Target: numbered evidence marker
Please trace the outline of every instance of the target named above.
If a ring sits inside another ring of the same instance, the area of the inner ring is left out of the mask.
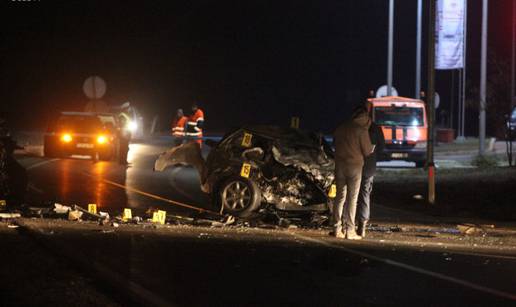
[[[335,198],[336,196],[336,185],[334,184],[332,184],[328,193],[328,196],[331,198]]]
[[[152,222],[157,223],[163,225],[165,224],[166,218],[166,211],[159,210],[154,212],[153,211],[153,215]]]
[[[250,147],[252,143],[251,144],[252,138],[252,134],[248,133],[244,133],[243,139],[242,140],[242,144],[240,144],[244,147]]]
[[[93,214],[97,214],[97,205],[95,204],[88,204],[88,212]]]
[[[125,221],[133,219],[132,218],[132,210],[129,208],[124,208],[122,219]]]
[[[242,166],[240,175],[245,178],[249,178],[251,171],[251,165],[247,163],[243,163]]]

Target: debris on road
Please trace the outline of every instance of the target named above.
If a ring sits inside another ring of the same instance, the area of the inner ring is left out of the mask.
[[[84,213],[78,210],[70,210],[68,213],[68,220],[71,221],[76,221],[80,220],[83,214]]]
[[[459,224],[461,225],[457,225],[457,229],[463,234],[470,235],[485,234],[486,232],[482,225],[466,224]],[[494,229],[494,224],[493,227]]]
[[[70,210],[71,212],[72,208],[68,206],[67,206],[57,203],[54,204],[54,209],[53,209],[56,214],[67,214]]]
[[[21,214],[19,213],[0,213],[0,217],[1,219],[5,219],[20,218],[21,216]]]

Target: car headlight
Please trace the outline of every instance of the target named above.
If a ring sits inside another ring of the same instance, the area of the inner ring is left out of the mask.
[[[103,135],[99,135],[97,138],[97,143],[99,144],[103,144],[107,143],[107,137]]]
[[[420,149],[428,148],[427,147],[427,142],[425,141],[423,142],[417,142],[415,146],[415,148]]]
[[[62,141],[66,143],[68,143],[72,141],[72,136],[70,134],[66,133],[67,134],[63,134],[61,138]]]

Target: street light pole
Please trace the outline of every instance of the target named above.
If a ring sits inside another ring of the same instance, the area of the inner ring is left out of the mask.
[[[460,131],[458,141],[465,141],[465,115],[466,93],[466,82],[467,60],[467,21],[468,1],[464,0],[464,16],[463,23],[464,21],[463,28],[463,61],[462,77],[461,81],[462,91],[460,108],[460,127],[458,127],[459,131]]]
[[[391,96],[392,94],[393,64],[393,42],[394,10],[394,0],[389,0],[389,9],[388,44],[388,56],[387,79],[387,96]]]
[[[416,50],[416,61],[415,92],[415,98],[420,100],[421,84],[421,47],[422,15],[422,0],[418,0],[417,7],[417,27]]]
[[[435,176],[434,153],[434,140],[435,102],[435,87],[434,83],[435,75],[435,14],[436,16],[435,0],[429,1],[429,15],[428,38],[428,85],[427,92],[428,90],[427,100],[428,122],[428,129],[427,136],[428,134],[427,154],[428,176],[428,204],[435,204]]]
[[[488,11],[488,0],[483,0],[482,21],[481,48],[481,52],[480,93],[479,118],[479,155],[484,155],[485,151],[486,115],[486,79],[487,57],[487,33]]]

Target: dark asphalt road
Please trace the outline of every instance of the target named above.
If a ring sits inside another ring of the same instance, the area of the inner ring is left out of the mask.
[[[164,201],[156,201],[155,196],[201,208],[210,209],[208,197],[200,191],[197,172],[191,167],[178,167],[162,172],[153,172],[153,166],[157,155],[169,147],[161,142],[155,142],[151,144],[131,144],[128,159],[131,164],[127,167],[119,165],[115,162],[93,161],[87,157],[76,157],[65,159],[50,159],[35,157],[20,157],[20,161],[28,169],[30,180],[29,193],[29,201],[36,204],[45,201],[52,200],[66,205],[77,204],[85,207],[90,203],[97,204],[98,210],[107,211],[111,213],[121,212],[124,208],[132,208],[136,214],[140,214],[151,207],[167,210],[167,212],[184,214],[193,211]]]
[[[218,229],[191,227],[143,228],[139,226],[124,226],[115,230],[80,224],[59,226],[34,222],[33,228],[52,234],[45,239],[71,250],[79,257],[94,263],[101,263],[130,283],[135,283],[160,302],[173,305],[190,306],[291,305],[314,306],[418,305],[433,306],[486,306],[506,306],[516,304],[516,255],[471,255],[448,249],[432,250],[416,244],[399,247],[380,244],[378,239],[353,242],[332,239],[323,233],[300,230],[265,230],[240,228]],[[55,200],[67,205],[97,203],[100,209],[115,213],[125,207],[133,208],[138,214],[150,207],[165,209],[170,213],[188,214],[193,211],[153,198],[158,197],[209,209],[208,197],[202,194],[197,183],[198,177],[193,169],[183,167],[156,174],[152,169],[155,157],[167,147],[163,142],[156,142],[151,144],[132,144],[129,157],[130,167],[126,168],[115,163],[75,159],[50,160],[38,157],[20,157],[20,161],[28,168],[31,182],[30,201]]]

